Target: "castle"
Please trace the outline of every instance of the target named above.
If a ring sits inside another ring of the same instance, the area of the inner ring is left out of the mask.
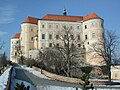
[[[99,39],[103,37],[104,31],[104,20],[94,13],[89,14],[85,16],[72,16],[66,15],[66,12],[64,12],[64,15],[58,15],[48,14],[41,18],[36,18],[28,16],[21,25],[21,33],[18,33],[13,36],[11,40],[10,60],[17,63],[16,56],[15,58],[17,50],[15,50],[15,46],[21,46],[22,51],[21,53],[27,58],[31,58],[29,57],[35,58],[35,55],[37,55],[38,51],[44,49],[44,48],[53,47],[53,42],[54,40],[54,44],[60,45],[62,44],[59,39],[59,35],[58,31],[62,30],[64,25],[65,26],[69,27],[74,31],[73,36],[75,36],[82,41],[84,41],[84,46],[86,50],[86,53],[89,49],[89,46],[96,42],[99,42]],[[92,65],[101,65],[100,61],[101,63],[102,58],[93,58],[93,56],[94,52],[93,52],[89,54],[86,54],[86,62]],[[78,46],[79,48],[79,45]]]

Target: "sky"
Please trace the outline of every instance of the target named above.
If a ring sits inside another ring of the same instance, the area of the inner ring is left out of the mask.
[[[66,8],[67,10],[67,14],[69,15],[78,16],[82,16],[86,15],[90,13],[95,13],[99,16],[104,19],[104,28],[108,30],[115,31],[119,36],[120,34],[120,0],[0,0],[0,42],[5,42],[4,48],[1,51],[0,49],[0,53],[2,53],[5,51],[9,59],[10,49],[10,40],[14,35],[15,34],[20,32],[21,30],[20,26],[23,21],[29,16],[35,17],[38,18],[42,18],[44,15],[49,14],[55,14],[62,15],[63,9]]]

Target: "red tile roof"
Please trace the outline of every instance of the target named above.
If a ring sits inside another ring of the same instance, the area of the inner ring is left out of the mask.
[[[48,14],[41,19],[42,20],[47,20],[60,21],[69,21],[73,22],[82,21],[83,19],[83,17],[81,16],[70,16],[56,15]]]
[[[89,20],[92,19],[99,19],[101,18],[94,13],[90,13],[92,14],[89,14],[83,17],[83,21]]]
[[[18,34],[16,34],[11,38],[20,38],[20,33],[16,33]]]
[[[23,23],[27,23],[38,24],[38,18],[36,18],[28,16],[24,21]]]
[[[41,20],[46,20],[59,21],[68,21],[72,22],[85,21],[92,19],[99,19],[101,18],[94,13],[90,13],[92,14],[89,14],[85,16],[69,16],[57,15],[49,14],[45,15],[42,19],[41,17]],[[23,23],[27,23],[38,24],[38,18],[36,18],[28,16]]]

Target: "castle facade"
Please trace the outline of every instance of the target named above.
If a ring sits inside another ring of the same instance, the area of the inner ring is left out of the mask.
[[[99,39],[103,38],[104,30],[104,20],[94,13],[92,13],[85,16],[76,16],[62,15],[58,15],[48,14],[39,19],[40,18],[36,18],[28,16],[21,25],[21,33],[19,33],[15,34],[11,40],[11,41],[10,60],[13,62],[18,62],[16,58],[16,54],[17,50],[14,48],[19,45],[22,47],[21,50],[22,51],[21,53],[27,58],[35,58],[38,52],[38,50],[42,50],[45,48],[53,47],[54,45],[52,44],[60,45],[64,44],[59,40],[59,34],[58,32],[63,29],[64,26],[71,28],[71,29],[73,32],[73,36],[76,37],[77,37],[77,39],[84,42],[83,46],[84,46],[87,53],[89,50],[90,45],[91,45],[94,43],[99,42]],[[104,60],[100,57],[98,58],[94,58],[94,52],[92,52],[90,53],[85,55],[86,61],[88,63],[92,65],[101,65],[101,61]],[[79,43],[78,42],[78,47],[81,47]]]

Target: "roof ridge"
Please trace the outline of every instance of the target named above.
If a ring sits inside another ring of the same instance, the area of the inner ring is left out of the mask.
[[[46,14],[45,16],[49,15],[56,16],[61,16],[68,17],[66,16],[73,17],[84,17],[82,16],[78,16],[68,15],[64,16],[64,15],[52,14]]]

